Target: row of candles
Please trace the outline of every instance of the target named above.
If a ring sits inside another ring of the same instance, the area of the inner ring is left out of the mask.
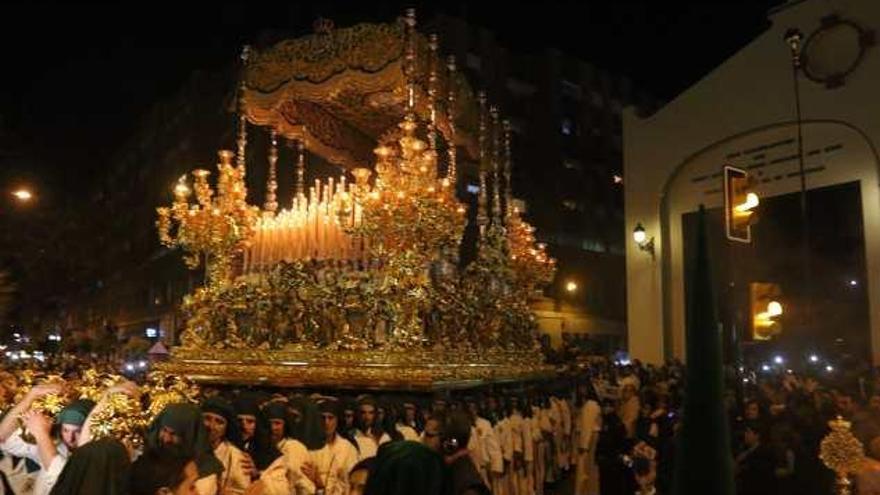
[[[360,202],[354,199],[360,195],[369,193],[365,178],[358,184],[347,184],[343,175],[338,182],[331,178],[325,183],[317,179],[308,194],[295,197],[291,208],[282,210],[275,214],[267,212],[259,219],[254,238],[244,255],[244,274],[262,271],[282,262],[291,262],[301,260],[364,260],[368,251],[365,239],[351,235],[346,231],[361,225],[363,211]]]

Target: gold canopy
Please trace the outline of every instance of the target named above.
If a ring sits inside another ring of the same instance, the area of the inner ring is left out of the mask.
[[[327,160],[350,169],[374,162],[373,149],[389,129],[396,130],[406,111],[405,39],[403,22],[390,24],[361,24],[348,28],[321,32],[281,42],[266,50],[251,53],[246,69],[244,95],[246,116],[252,123],[273,128],[278,134],[290,139],[305,140],[310,150]],[[456,94],[455,111],[455,141],[472,160],[478,156],[476,133],[478,118],[474,94],[464,77],[456,72],[451,76],[446,63],[433,54],[425,35],[416,34],[415,111],[421,120],[430,119],[428,84],[431,64],[435,64],[438,93],[444,96],[452,83]],[[435,116],[438,131],[448,140],[452,135],[447,116],[447,101],[440,98]]]

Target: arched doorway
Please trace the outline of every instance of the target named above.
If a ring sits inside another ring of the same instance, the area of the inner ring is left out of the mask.
[[[764,228],[763,240],[759,239],[749,249],[717,250],[713,264],[726,267],[716,272],[729,283],[734,272],[740,274],[739,284],[748,284],[750,278],[771,276],[773,267],[756,269],[755,264],[772,265],[779,260],[777,245],[774,257],[757,263],[754,257],[768,244],[772,225],[787,227],[800,225],[800,215],[788,219],[793,214],[787,204],[800,192],[800,182],[795,124],[788,122],[754,129],[719,141],[695,153],[678,167],[665,186],[661,209],[663,236],[662,260],[664,295],[664,350],[667,357],[684,355],[687,236],[689,217],[702,204],[711,211],[722,207],[721,170],[725,163],[746,169],[758,179],[757,192],[765,201],[767,218],[756,229],[756,236]],[[860,232],[856,244],[861,266],[857,258],[850,266],[862,268],[859,274],[841,274],[843,285],[855,279],[863,296],[864,322],[863,339],[869,343],[874,362],[880,361],[880,271],[880,189],[878,185],[878,159],[873,145],[860,131],[845,123],[828,121],[812,121],[804,124],[803,136],[809,219],[833,224],[815,227],[817,232],[833,227],[834,221]],[[715,296],[731,304],[718,306],[736,306],[736,295],[721,287],[720,280]],[[846,207],[832,211],[830,217],[824,206],[836,198],[848,203]],[[820,296],[833,288],[812,285],[812,293]],[[785,277],[793,295],[799,288],[790,281],[796,277]],[[817,255],[812,266],[824,259]],[[811,244],[817,244],[815,236],[810,234]],[[722,231],[714,229],[717,238]]]

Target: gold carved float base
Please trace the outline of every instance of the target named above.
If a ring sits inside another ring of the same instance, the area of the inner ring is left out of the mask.
[[[257,385],[287,387],[420,391],[470,388],[488,384],[538,380],[553,377],[554,368],[544,364],[540,351],[501,351],[473,352],[418,350],[396,351],[266,350],[238,349],[173,349],[170,360],[156,365],[161,371],[185,376],[204,385]]]

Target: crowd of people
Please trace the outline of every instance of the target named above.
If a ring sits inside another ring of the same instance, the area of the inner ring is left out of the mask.
[[[323,494],[518,495],[642,495],[671,493],[677,433],[681,425],[686,370],[679,362],[656,366],[595,360],[570,366],[557,380],[415,396],[235,388],[202,388],[199,402],[172,402],[154,416],[138,442],[97,433],[96,418],[114,392],[140,397],[139,385],[128,380],[109,387],[98,403],[83,399],[70,402],[52,418],[31,405],[64,386],[59,382],[34,386],[7,410],[0,424],[0,494],[265,495]],[[733,449],[730,454],[739,494],[829,494],[835,477],[817,458],[819,443],[828,430],[827,421],[838,414],[852,422],[852,430],[868,452],[856,479],[859,495],[880,494],[880,378],[864,376],[852,383],[783,372],[745,377],[732,373],[726,398]]]

